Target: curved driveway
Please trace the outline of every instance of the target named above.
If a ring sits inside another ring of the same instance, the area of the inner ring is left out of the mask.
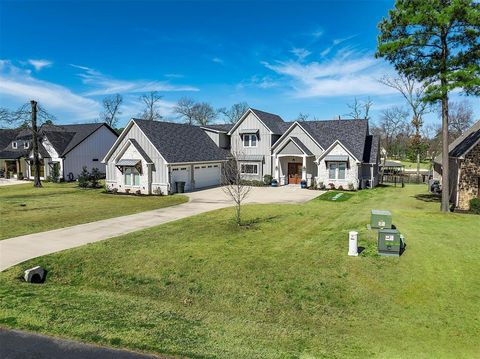
[[[6,239],[0,241],[0,272],[17,264],[33,258],[80,246],[85,244],[99,241],[173,221],[213,210],[232,206],[233,202],[224,193],[219,187],[186,194],[191,199],[187,203],[155,210],[124,216],[43,232]],[[284,186],[279,188],[263,187],[253,187],[245,203],[303,203],[318,196],[323,192],[302,189],[297,186]]]

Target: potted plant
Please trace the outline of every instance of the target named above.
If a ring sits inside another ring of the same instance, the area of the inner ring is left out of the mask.
[[[301,180],[300,184],[301,186],[301,188],[307,188],[307,181],[305,180]]]
[[[276,179],[272,179],[271,184],[272,187],[278,187],[278,181]]]

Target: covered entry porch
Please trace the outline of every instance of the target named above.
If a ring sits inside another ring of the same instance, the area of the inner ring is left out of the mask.
[[[307,181],[307,185],[311,185],[312,181],[316,175],[315,170],[316,169],[315,158],[313,155],[278,155],[274,157],[275,165],[275,177],[280,185],[295,184],[300,184],[302,180]]]

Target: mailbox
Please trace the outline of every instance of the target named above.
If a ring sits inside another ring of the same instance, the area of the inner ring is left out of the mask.
[[[397,229],[378,229],[378,255],[395,256],[400,256],[402,250],[404,245],[404,238]]]
[[[389,211],[375,210],[371,210],[371,221],[370,225],[372,229],[381,229],[386,228],[390,229],[392,226],[392,216],[390,212]]]

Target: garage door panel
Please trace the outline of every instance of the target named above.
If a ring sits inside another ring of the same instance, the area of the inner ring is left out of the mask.
[[[182,166],[178,167],[172,167],[171,174],[171,182],[174,189],[175,189],[175,182],[185,182],[185,191],[187,191],[191,190],[191,182],[190,167],[188,166]]]
[[[221,181],[221,164],[216,163],[214,164],[199,164],[194,166],[194,172],[195,188],[200,188],[220,185]]]

